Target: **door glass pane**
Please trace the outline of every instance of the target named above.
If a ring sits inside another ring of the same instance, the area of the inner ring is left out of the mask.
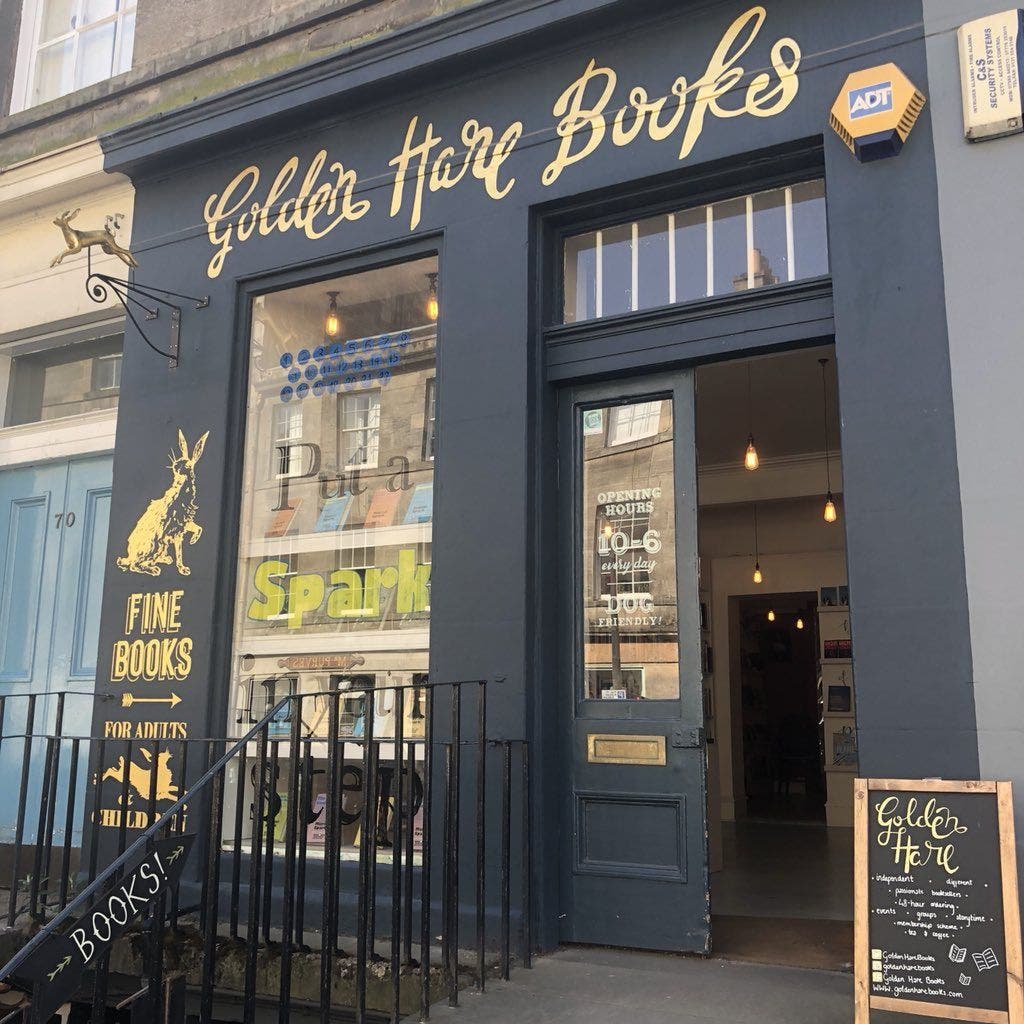
[[[75,88],[82,88],[110,77],[112,68],[116,23],[111,21],[85,31],[80,34],[78,61],[75,79]]]
[[[39,50],[37,59],[33,97],[33,103],[43,103],[71,91],[72,70],[73,39],[70,38]]]
[[[581,410],[582,430],[581,582],[584,698],[608,700],[674,699],[680,695],[674,521],[673,421],[671,399],[655,399]]]
[[[44,7],[41,25],[39,42],[44,43],[72,30],[76,4],[77,0],[47,0]]]

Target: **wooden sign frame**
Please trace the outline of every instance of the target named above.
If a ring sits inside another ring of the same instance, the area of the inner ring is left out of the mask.
[[[1024,1024],[1024,982],[1022,978],[1022,953],[1011,782],[871,779],[856,778],[854,782],[854,929],[855,1024],[868,1024],[871,1009],[987,1024]],[[869,979],[869,866],[868,853],[869,831],[869,793],[879,791],[934,793],[988,793],[997,795],[1000,864],[1006,957],[1008,1012],[870,995]]]

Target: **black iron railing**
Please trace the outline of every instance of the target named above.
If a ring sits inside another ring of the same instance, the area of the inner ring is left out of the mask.
[[[0,737],[22,755],[7,922],[40,929],[0,971],[0,979],[18,986],[19,974],[52,936],[69,932],[80,912],[105,893],[162,838],[199,831],[179,886],[160,898],[126,942],[95,957],[75,1000],[92,1004],[94,1022],[104,1021],[107,1006],[130,1008],[133,1020],[178,1022],[236,1018],[252,1023],[261,1005],[274,1005],[283,1024],[298,1010],[325,1023],[339,1015],[395,1021],[417,1009],[424,1020],[433,1000],[444,994],[453,1006],[465,984],[484,989],[489,971],[508,979],[515,938],[524,964],[530,963],[529,758],[525,742],[488,739],[485,681],[347,688],[336,677],[329,691],[285,696],[238,739],[131,740],[60,735],[61,703],[53,734],[33,733],[34,702],[21,733]],[[39,801],[31,875],[18,885],[22,861],[28,862],[25,823],[35,793]],[[391,702],[389,736],[375,735],[377,701]],[[177,796],[171,783],[204,768],[188,790]],[[31,1002],[1,1020],[32,1019]],[[54,821],[63,821],[63,838],[54,847]],[[138,978],[139,985],[124,991],[124,976]],[[107,850],[113,862],[98,871]]]

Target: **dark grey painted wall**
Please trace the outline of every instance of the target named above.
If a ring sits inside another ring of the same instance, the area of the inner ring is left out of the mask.
[[[558,549],[553,470],[555,390],[545,383],[538,320],[539,203],[551,209],[592,190],[629,189],[642,178],[690,175],[703,165],[746,166],[750,153],[824,134],[843,426],[844,471],[863,769],[870,774],[971,776],[977,772],[969,641],[929,115],[926,111],[900,158],[863,168],[826,130],[828,110],[848,70],[896,59],[927,91],[920,29],[878,38],[920,20],[919,5],[908,0],[841,10],[801,0],[785,0],[769,7],[768,22],[744,63],[761,68],[776,37],[794,35],[804,51],[799,94],[786,112],[774,118],[710,119],[692,155],[680,165],[677,139],[601,148],[545,189],[540,173],[551,156],[551,105],[593,56],[617,69],[619,106],[635,83],[660,96],[680,73],[695,78],[741,3],[639,19],[660,5],[619,5],[623,25],[605,26],[585,17],[481,55],[470,81],[446,82],[439,72],[407,94],[399,80],[361,95],[360,115],[339,121],[345,98],[330,99],[331,116],[305,124],[297,111],[289,117],[290,138],[275,138],[258,118],[290,102],[284,88],[248,109],[249,125],[204,141],[219,125],[240,120],[242,94],[164,135],[162,124],[108,142],[111,170],[143,149],[154,156],[132,167],[137,191],[134,236],[144,279],[213,298],[208,311],[186,313],[180,369],[171,372],[133,336],[128,337],[118,432],[108,565],[118,555],[143,501],[163,485],[162,456],[180,424],[190,438],[211,430],[198,481],[206,531],[194,551],[186,615],[196,646],[192,681],[184,705],[196,732],[219,729],[225,717],[246,339],[236,283],[288,267],[293,272],[409,237],[408,220],[388,217],[388,165],[414,112],[450,140],[469,116],[499,128],[520,117],[527,131],[508,166],[518,183],[500,203],[486,197],[475,179],[427,197],[417,235],[443,235],[431,667],[433,678],[500,677],[489,702],[491,734],[532,738],[537,745],[536,853],[541,944],[557,939],[557,798],[561,753],[551,698],[559,686],[552,629]],[[202,225],[202,204],[248,162],[259,162],[265,185],[293,152],[305,161],[322,146],[373,185],[370,214],[315,242],[293,231],[239,244],[216,281],[204,276],[211,250]],[[133,581],[113,570],[108,573],[99,654],[103,664]],[[653,349],[637,359],[637,368],[655,369],[680,356]],[[191,138],[206,145],[201,156],[159,147]],[[551,17],[586,5],[563,3],[551,7]]]

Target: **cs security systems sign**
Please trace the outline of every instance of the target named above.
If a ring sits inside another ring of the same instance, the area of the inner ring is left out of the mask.
[[[968,140],[975,142],[1024,132],[1024,107],[1021,90],[1021,70],[1024,65],[1024,9],[1011,9],[963,24],[957,31],[962,90],[964,133]]]
[[[890,157],[899,153],[925,104],[925,97],[895,64],[889,63],[852,73],[846,79],[831,109],[830,124],[858,160],[864,162]]]

